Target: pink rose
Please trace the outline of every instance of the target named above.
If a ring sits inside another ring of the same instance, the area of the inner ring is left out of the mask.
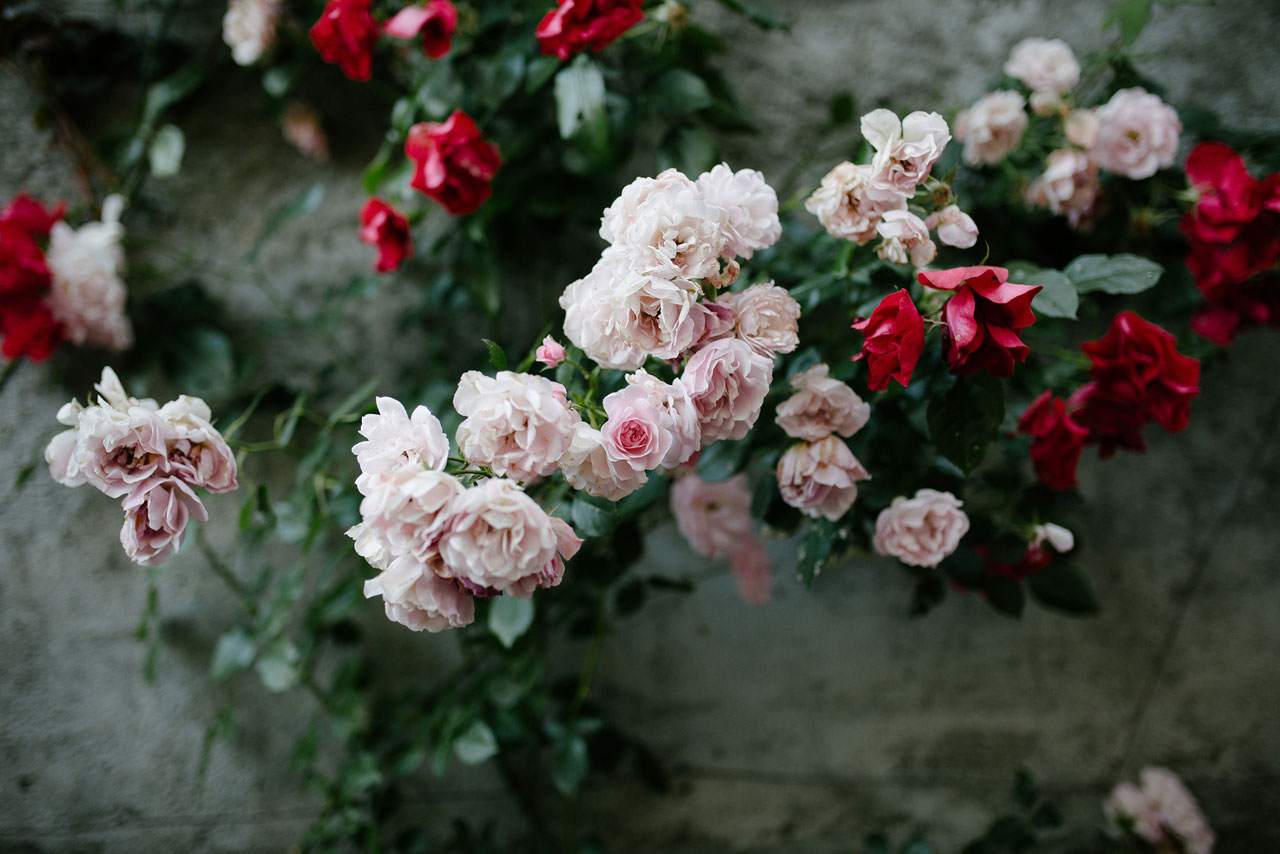
[[[879,257],[897,264],[906,264],[910,262],[915,268],[923,268],[933,261],[936,256],[937,248],[930,237],[928,226],[918,216],[905,210],[887,211],[877,227],[878,234],[884,239],[877,252]]]
[[[1091,109],[1074,109],[1067,116],[1063,124],[1064,134],[1069,142],[1086,150],[1092,148],[1096,141],[1099,127],[1096,111]]]
[[[606,448],[600,431],[583,422],[578,422],[569,446],[558,462],[559,469],[570,486],[592,496],[612,501],[618,501],[641,487],[647,480],[646,472],[636,468],[627,462],[613,460]]]
[[[752,536],[743,542],[730,556],[730,566],[740,598],[748,604],[765,604],[770,600],[774,582],[773,571],[773,562],[763,543],[758,537]]]
[[[571,560],[579,550],[583,541],[568,523],[556,517],[549,517],[556,536],[556,551],[554,556],[541,572],[534,575],[526,576],[506,590],[506,594],[524,598],[530,597],[535,589],[557,587],[563,579],[565,568],[565,561]]]
[[[781,226],[778,216],[778,201],[776,193],[766,182],[763,175],[756,170],[745,169],[735,172],[724,162],[698,177],[696,185],[704,201],[722,212],[723,230],[725,241],[723,253],[728,258],[741,257],[749,260],[756,251],[771,247],[781,237]]]
[[[910,500],[904,496],[895,497],[890,506],[881,512],[877,518],[873,546],[878,554],[895,557],[905,564],[924,567],[935,567],[955,550],[969,527],[969,519],[960,507],[964,504],[951,493],[921,488]]]
[[[547,378],[502,370],[493,379],[473,370],[462,375],[453,400],[454,409],[465,418],[457,429],[456,440],[463,456],[471,463],[490,466],[496,473],[526,480],[548,475],[555,470],[557,461],[568,447],[579,416],[567,407],[564,388]]]
[[[939,241],[945,245],[960,248],[969,248],[975,245],[979,234],[976,224],[969,215],[954,204],[930,215],[926,220],[926,226],[937,231]]]
[[[1137,87],[1117,91],[1108,103],[1097,109],[1098,131],[1092,154],[1102,169],[1137,180],[1149,177],[1159,169],[1171,166],[1176,160],[1182,126],[1176,111],[1157,96]]]
[[[709,558],[728,557],[738,552],[744,542],[755,537],[750,511],[751,497],[745,473],[717,482],[708,482],[691,473],[679,478],[670,489],[670,507],[678,528],[694,552]]]
[[[1019,92],[1001,90],[989,93],[983,96],[967,110],[963,111],[957,116],[955,126],[956,138],[965,142],[963,157],[965,163],[973,166],[998,163],[1017,148],[1030,122],[1025,112],[1026,100]]]
[[[545,511],[511,480],[495,478],[485,480],[470,488],[453,500],[447,529],[440,539],[440,555],[451,574],[465,583],[501,592],[520,584],[527,576],[540,574],[557,554],[557,533]]]
[[[1053,213],[1066,215],[1072,227],[1078,227],[1095,212],[1101,195],[1101,186],[1098,175],[1098,166],[1086,153],[1072,149],[1060,149],[1051,153],[1047,159],[1045,171],[1028,186],[1025,197],[1029,203],[1049,209]]]
[[[1104,803],[1104,811],[1109,821],[1121,831],[1132,834],[1144,842],[1163,850],[1175,850],[1189,854],[1211,854],[1216,840],[1213,832],[1194,798],[1177,775],[1168,769],[1148,767],[1140,772],[1140,787],[1127,783],[1119,784]]]
[[[1024,83],[1028,88],[1060,95],[1070,91],[1079,82],[1080,66],[1071,49],[1065,42],[1059,39],[1027,38],[1015,45],[1004,68],[1006,74]]]
[[[120,537],[122,545],[129,558],[140,565],[151,566],[161,564],[181,547],[189,519],[205,522],[208,517],[205,508],[190,486],[175,478],[169,477],[153,477],[135,486],[125,499],[122,506],[126,514]]]
[[[937,162],[951,137],[947,123],[938,113],[912,112],[900,121],[891,110],[877,109],[861,117],[862,134],[875,150],[868,195],[882,200],[907,199],[914,195],[916,187],[928,178],[933,164]]]
[[[603,367],[619,370],[634,370],[644,364],[647,354],[640,344],[623,331],[627,318],[617,307],[617,293],[624,278],[630,275],[626,259],[621,250],[611,247],[604,252],[588,275],[568,285],[559,300],[560,307],[565,311],[564,332],[569,341],[584,351],[586,355]]]
[[[330,155],[328,139],[322,126],[320,114],[308,104],[297,101],[291,101],[286,105],[281,122],[281,131],[284,138],[302,155],[317,162],[326,162]]]
[[[223,493],[237,489],[237,465],[234,453],[219,431],[211,425],[212,412],[202,399],[181,394],[177,399],[167,403],[156,412],[172,432],[168,445],[168,465],[173,474],[192,486],[203,488],[213,493]]]
[[[770,359],[760,355],[740,339],[724,339],[712,343],[695,353],[686,364],[681,377],[698,411],[702,434],[701,439],[703,447],[722,438],[742,439],[757,420],[772,379],[773,365]]]
[[[70,428],[59,433],[51,440],[45,451],[44,456],[54,480],[65,486],[74,487],[84,484],[87,480],[74,459],[79,436],[78,426],[80,415],[84,409],[77,401],[72,400],[60,408],[56,418],[59,423]]]
[[[361,522],[346,533],[356,541],[356,551],[376,568],[384,568],[394,559],[408,554],[421,563],[429,563],[448,524],[453,503],[464,491],[462,483],[450,474],[417,466],[407,466],[369,477],[365,483],[366,493],[360,504]]]
[[[108,496],[119,497],[133,492],[141,483],[169,474],[168,443],[174,437],[172,431],[154,409],[140,406],[131,406],[124,412],[112,407],[93,406],[84,410],[78,421],[79,436],[75,453],[75,463],[88,482]]]
[[[657,468],[665,458],[671,447],[673,438],[660,422],[661,418],[656,408],[646,400],[637,398],[633,395],[620,399],[610,394],[613,399],[611,411],[607,409],[608,419],[600,430],[606,450],[612,460],[629,464],[638,469],[648,471]]]
[[[377,413],[363,416],[359,432],[366,440],[355,444],[352,449],[362,472],[356,481],[357,489],[367,496],[370,482],[378,475],[389,473],[403,467],[417,468],[444,469],[449,455],[449,443],[437,418],[424,406],[415,407],[411,417],[407,414],[404,405],[394,398],[382,396],[375,399]]]
[[[733,336],[737,325],[737,319],[732,304],[732,294],[721,297],[727,301],[703,301],[693,307],[694,311],[702,315],[699,324],[702,331],[692,347],[693,350],[698,350],[713,341]]]
[[[741,292],[730,294],[722,298],[732,308],[736,321],[736,335],[757,353],[771,360],[775,355],[793,352],[798,345],[798,323],[801,313],[801,306],[786,290],[771,283],[753,285]]]
[[[535,360],[550,368],[556,368],[566,357],[566,352],[563,346],[550,336],[546,336],[535,352]]]
[[[834,433],[849,438],[866,424],[870,415],[870,407],[846,384],[829,376],[829,367],[825,364],[819,364],[792,377],[790,383],[795,391],[790,398],[776,408],[776,421],[787,435],[811,442],[816,442]]]
[[[836,238],[850,240],[860,245],[864,245],[877,237],[877,226],[886,210],[906,209],[906,198],[896,195],[886,199],[872,198],[869,192],[873,173],[871,166],[850,163],[846,161],[836,166],[823,178],[819,187],[805,202],[805,209],[817,217],[827,232]]]
[[[641,370],[627,376],[627,387],[609,395],[602,401],[608,420],[600,432],[613,460],[630,460],[634,465],[639,458],[634,452],[624,452],[621,445],[614,446],[623,412],[640,412],[657,433],[657,445],[641,456],[647,464],[639,466],[645,470],[657,469],[670,470],[688,460],[701,446],[701,432],[698,411],[683,381],[677,377],[670,385]]]
[[[600,236],[620,250],[632,271],[670,278],[696,279],[714,275],[719,271],[719,257],[726,246],[722,218],[725,212],[707,203],[694,183],[676,169],[667,169],[655,178],[638,178],[625,188],[617,200],[603,213]]]
[[[383,597],[386,617],[415,631],[439,632],[446,629],[466,626],[474,621],[474,599],[456,580],[439,577],[425,565],[408,556],[395,559],[379,576],[364,582],[364,594],[366,598]]]
[[[614,312],[614,328],[623,341],[640,352],[664,360],[678,359],[702,337],[708,319],[698,308],[701,289],[693,282],[684,278],[671,278],[632,271],[624,276],[616,285],[609,298]]]
[[[808,516],[836,521],[846,513],[857,499],[857,482],[870,478],[869,474],[839,437],[830,435],[813,443],[800,443],[789,448],[778,461],[777,474],[781,494],[784,501]]]

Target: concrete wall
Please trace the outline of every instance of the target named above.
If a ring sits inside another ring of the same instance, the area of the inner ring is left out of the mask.
[[[1082,465],[1082,485],[1090,501],[1075,520],[1086,569],[1107,609],[1097,620],[1075,621],[1032,610],[1022,622],[1004,621],[975,600],[954,598],[924,621],[906,619],[907,577],[889,561],[866,561],[826,572],[809,594],[784,577],[774,604],[756,609],[739,604],[727,578],[647,609],[606,646],[597,698],[676,769],[674,793],[658,798],[619,781],[602,783],[587,798],[588,810],[615,833],[620,851],[844,852],[870,829],[923,827],[945,843],[961,841],[1006,807],[1013,768],[1029,766],[1066,806],[1073,830],[1059,841],[1061,851],[1087,848],[1100,796],[1117,776],[1149,761],[1169,764],[1187,777],[1221,831],[1223,853],[1275,849],[1280,769],[1280,622],[1273,613],[1280,586],[1271,495],[1280,479],[1280,395],[1267,368],[1280,359],[1280,340],[1266,332],[1245,336],[1226,362],[1206,374],[1190,429],[1177,437],[1155,436],[1150,453]],[[285,767],[294,736],[315,710],[306,696],[211,686],[205,674],[210,646],[237,608],[194,555],[182,555],[159,573],[164,632],[154,685],[139,676],[145,648],[134,637],[148,574],[127,562],[117,546],[118,506],[91,490],[64,490],[39,472],[20,492],[6,474],[0,484],[0,850],[24,852],[279,851],[295,840],[315,807]],[[957,108],[980,93],[1016,39],[1059,34],[1082,51],[1098,45],[1105,4],[942,0],[773,2],[795,22],[791,33],[764,36],[707,8],[734,47],[723,62],[761,118],[762,136],[727,141],[733,162],[781,178],[833,92],[851,89],[863,109],[883,101],[906,108]],[[183,175],[156,190],[161,212],[148,230],[196,253],[190,260],[248,320],[274,310],[243,256],[269,212],[317,179],[329,187],[323,210],[282,230],[262,258],[283,298],[306,304],[329,283],[366,270],[368,251],[348,238],[364,152],[339,149],[334,164],[317,168],[289,150],[266,117],[243,107],[234,86],[214,85],[199,109],[182,116],[190,147]],[[1242,1],[1161,9],[1141,46],[1175,102],[1213,104],[1237,124],[1275,129],[1280,123],[1275,83],[1280,9]],[[0,198],[24,189],[46,196],[76,197],[72,167],[26,119],[36,102],[22,82],[0,68],[0,112],[7,120],[0,160]],[[55,427],[51,416],[69,395],[45,367],[25,365],[0,396],[0,471],[12,473],[35,457]],[[411,294],[405,284],[383,290],[345,331],[376,367],[397,359],[384,329]],[[500,817],[510,811],[500,790],[484,772],[420,797],[424,817],[455,811]],[[215,750],[204,788],[193,782],[202,733],[230,690],[245,711],[238,743]],[[670,530],[656,533],[646,559],[667,572],[695,568],[699,563]],[[395,642],[427,663],[450,655],[452,640],[401,633]],[[287,373],[318,343],[287,342],[271,352],[268,371]],[[226,541],[237,500],[211,499],[214,541]],[[823,166],[843,153],[838,140],[812,157]]]

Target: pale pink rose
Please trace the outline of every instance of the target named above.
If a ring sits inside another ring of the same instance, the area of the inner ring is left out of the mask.
[[[128,395],[118,377],[110,367],[104,367],[99,382],[94,385],[94,389],[99,393],[98,406],[113,408],[122,412],[127,412],[130,408],[140,407],[157,411],[159,407],[155,400],[150,398],[139,399]]]
[[[773,562],[762,541],[758,537],[752,536],[740,544],[730,555],[730,566],[740,598],[748,604],[765,604],[770,600],[774,583],[773,570]]]
[[[44,453],[45,460],[55,481],[65,486],[74,487],[84,484],[86,479],[75,460],[75,452],[79,435],[78,427],[80,415],[84,409],[75,399],[60,408],[55,418],[58,422],[70,428],[59,433],[51,440]]]
[[[1171,166],[1176,160],[1182,126],[1176,111],[1157,96],[1138,87],[1117,91],[1108,103],[1097,109],[1098,131],[1091,153],[1102,169],[1137,180],[1149,177],[1159,169]]]
[[[968,165],[997,164],[1017,148],[1030,122],[1025,111],[1026,99],[1019,92],[1001,90],[985,94],[972,106],[958,115],[955,124],[956,138],[964,142],[963,160]]]
[[[1070,112],[1064,121],[1063,128],[1064,134],[1069,142],[1086,150],[1092,148],[1097,139],[1099,124],[1096,111],[1091,109],[1075,109]]]
[[[540,574],[555,557],[558,543],[556,530],[546,512],[511,480],[495,478],[485,480],[465,491],[452,502],[449,523],[439,545],[440,555],[452,576],[476,586],[501,592],[520,584],[527,576]]]
[[[223,21],[223,40],[231,49],[233,59],[238,65],[247,66],[254,64],[275,41],[277,24],[280,16],[281,0],[230,0]]]
[[[401,555],[409,555],[421,563],[429,563],[448,524],[453,502],[465,491],[462,482],[446,472],[414,466],[403,467],[371,476],[366,482],[367,491],[360,505],[362,522],[347,532],[356,542],[356,551],[372,565],[381,568]]]
[[[606,412],[611,419],[618,408],[635,401],[643,401],[657,410],[658,423],[671,439],[669,448],[656,467],[662,470],[671,470],[690,459],[701,448],[701,430],[698,411],[683,381],[678,377],[668,384],[641,369],[627,376],[627,387],[609,395],[602,401]]]
[[[798,323],[801,313],[800,304],[784,289],[771,282],[753,285],[740,292],[725,295],[721,300],[730,305],[736,319],[735,335],[759,354],[771,360],[775,355],[793,352],[798,345]]]
[[[575,431],[568,448],[558,462],[559,469],[570,486],[589,495],[611,501],[618,501],[640,488],[647,480],[647,473],[623,461],[614,461],[606,450],[601,432],[584,422],[579,422],[575,427]]]
[[[565,561],[571,560],[581,547],[583,541],[568,523],[556,517],[549,517],[555,531],[557,544],[555,555],[539,574],[526,576],[506,590],[506,594],[524,598],[530,597],[535,589],[557,587],[563,579],[565,568]]]
[[[103,200],[102,221],[86,223],[76,230],[61,221],[55,223],[50,233],[46,261],[52,275],[52,286],[46,298],[51,311],[63,326],[69,341],[114,350],[127,349],[133,342],[132,326],[125,312],[126,289],[120,275],[124,265],[124,254],[120,245],[125,233],[119,220],[124,204],[122,196],[112,195]]]
[[[1033,91],[1028,99],[1031,111],[1037,116],[1046,117],[1054,115],[1066,109],[1066,103],[1059,94],[1049,91]]]
[[[857,482],[871,477],[840,437],[830,435],[813,443],[800,443],[789,448],[779,459],[777,473],[780,492],[784,501],[810,517],[836,521],[846,513],[857,499]]]
[[[222,435],[211,423],[212,414],[207,404],[200,398],[182,395],[162,406],[157,413],[173,433],[168,443],[168,464],[173,474],[191,485],[217,494],[237,489],[237,465],[235,455]]]
[[[910,263],[919,270],[933,261],[936,256],[937,248],[930,237],[929,228],[918,216],[905,210],[887,211],[876,230],[884,240],[877,251],[878,256],[893,263],[902,264]]]
[[[676,169],[668,169],[654,178],[639,178],[623,189],[621,196],[603,213],[600,236],[621,250],[631,271],[661,276],[694,279],[715,275],[719,270],[719,257],[724,249],[723,212],[704,201],[696,185]]]
[[[729,557],[738,551],[743,543],[755,536],[750,512],[751,497],[746,474],[742,473],[722,481],[708,482],[691,473],[680,477],[670,488],[670,508],[678,528],[694,552],[709,558]]]
[[[878,554],[897,557],[903,563],[914,566],[935,567],[955,550],[969,527],[969,519],[961,508],[963,503],[950,493],[929,489],[920,489],[910,500],[904,496],[895,497],[890,506],[881,512],[877,519],[873,545]]]
[[[733,336],[737,325],[737,320],[732,304],[732,295],[725,295],[721,300],[699,302],[693,310],[703,316],[699,323],[703,331],[691,349],[695,350],[700,349],[710,342]]]
[[[379,576],[364,582],[364,594],[366,598],[382,596],[387,618],[416,631],[440,632],[446,629],[466,626],[474,621],[474,599],[456,580],[438,576],[424,564],[408,556],[395,559]]]
[[[1026,191],[1026,200],[1031,204],[1047,208],[1053,213],[1065,215],[1073,228],[1087,221],[1097,209],[1101,194],[1101,187],[1097,165],[1088,154],[1074,149],[1060,149],[1051,153],[1047,159],[1045,171],[1030,184]]]
[[[951,137],[947,123],[939,113],[918,111],[910,113],[900,121],[892,111],[883,108],[872,111],[861,118],[862,135],[876,151],[871,165],[872,171],[868,193],[871,197],[886,200],[907,199],[914,195],[916,187],[929,177],[932,166],[939,159]]]
[[[454,409],[465,418],[454,435],[461,453],[471,463],[491,467],[495,473],[526,480],[548,475],[555,470],[557,461],[568,447],[579,416],[567,406],[564,387],[546,378],[529,374],[501,371],[493,379],[475,370],[462,375],[453,400]]]
[[[108,496],[119,497],[132,492],[142,483],[169,474],[169,444],[176,436],[155,410],[140,405],[130,407],[125,413],[113,407],[92,406],[80,413],[78,424],[78,438],[74,456],[74,463],[86,480]]]
[[[715,341],[697,352],[687,362],[681,377],[699,414],[702,446],[724,438],[741,439],[747,434],[757,419],[772,379],[773,365],[772,360],[757,353],[743,341],[735,338]]]
[[[204,523],[208,517],[204,506],[191,488],[177,478],[157,476],[136,485],[121,504],[126,514],[120,536],[122,545],[128,557],[139,565],[152,566],[162,563],[181,547],[188,521],[193,518]]]
[[[1180,841],[1186,854],[1210,854],[1215,843],[1215,836],[1194,797],[1176,774],[1166,768],[1148,767],[1141,770],[1140,779],[1142,792],[1151,808],[1158,814],[1161,827],[1168,833]]]
[[[851,240],[862,246],[876,238],[878,224],[886,210],[905,209],[907,203],[905,197],[897,196],[887,199],[873,199],[868,192],[871,185],[872,167],[846,161],[836,166],[823,178],[819,187],[805,202],[806,210],[817,217],[828,233],[837,238]]]
[[[1068,92],[1076,86],[1080,77],[1080,66],[1068,44],[1059,39],[1027,38],[1015,45],[1004,67],[1005,73],[1023,83],[1030,89],[1062,94]]]
[[[695,283],[683,278],[669,278],[632,271],[619,282],[612,295],[617,334],[629,345],[643,353],[664,360],[678,359],[703,336],[707,320],[706,314],[697,308],[701,290]]]
[[[846,437],[852,436],[866,424],[870,415],[870,407],[846,384],[829,376],[829,367],[825,364],[819,364],[792,377],[790,383],[795,390],[791,397],[777,407],[776,421],[787,435],[811,442],[816,442],[834,433]]]
[[[946,207],[940,211],[929,215],[926,221],[927,228],[936,229],[941,244],[958,248],[969,248],[975,245],[979,234],[976,224],[969,215],[953,204]]]
[[[641,397],[633,395],[621,399],[610,395],[613,400],[612,411],[608,411],[608,419],[601,428],[602,439],[607,452],[613,461],[629,464],[638,469],[648,471],[657,468],[670,450],[674,439],[670,432],[664,429],[661,416],[656,407]]]
[[[393,398],[382,396],[375,399],[377,414],[363,415],[359,432],[366,439],[351,447],[362,472],[356,481],[357,490],[367,495],[370,482],[377,476],[405,467],[444,470],[449,454],[449,443],[437,418],[425,406],[417,406],[410,417],[403,404]]]
[[[756,251],[771,247],[781,237],[781,226],[778,215],[778,201],[776,193],[766,182],[762,173],[751,169],[745,169],[735,172],[724,162],[698,177],[696,185],[704,201],[721,210],[725,242],[723,252],[729,258],[739,257],[750,259]]]
[[[1058,553],[1067,553],[1074,549],[1074,536],[1070,530],[1053,523],[1038,524],[1033,530],[1033,535],[1030,546],[1034,548],[1047,543]]]
[[[563,346],[550,336],[546,336],[535,352],[535,360],[550,368],[556,368],[566,357],[566,352]]]
[[[1111,824],[1119,829],[1132,833],[1141,839],[1154,844],[1163,841],[1164,835],[1160,822],[1160,815],[1140,789],[1131,783],[1121,783],[1115,787],[1103,805],[1104,813]]]
[[[320,116],[316,110],[305,103],[295,101],[289,103],[285,108],[281,127],[284,138],[302,155],[318,162],[326,162],[329,158],[329,146],[327,137],[321,125]]]
[[[567,338],[601,366],[617,370],[634,370],[644,364],[647,354],[639,344],[623,333],[624,314],[617,308],[619,301],[618,293],[622,282],[630,273],[622,251],[610,246],[587,276],[570,284],[560,298],[559,303],[565,314],[564,331]]]

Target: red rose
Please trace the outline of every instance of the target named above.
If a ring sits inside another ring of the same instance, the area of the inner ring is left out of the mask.
[[[457,25],[457,12],[451,0],[430,0],[425,7],[411,6],[404,8],[390,19],[385,26],[385,32],[388,36],[404,39],[412,39],[421,35],[424,54],[433,59],[441,58],[449,52]]]
[[[1170,432],[1177,432],[1188,426],[1190,402],[1199,392],[1200,362],[1177,352],[1175,336],[1130,311],[1124,311],[1115,317],[1108,332],[1099,340],[1082,344],[1081,348],[1092,361],[1091,373],[1101,397],[1116,401],[1127,402],[1139,408],[1143,417],[1154,420]],[[1081,417],[1076,418],[1089,427]]]
[[[1235,238],[1230,243],[1213,243],[1189,237],[1191,251],[1186,259],[1186,263],[1202,293],[1210,300],[1220,297],[1223,291],[1274,268],[1280,259],[1280,217],[1268,211],[1264,211],[1238,231]]]
[[[325,62],[338,63],[343,73],[351,79],[365,81],[371,77],[372,55],[379,35],[378,24],[370,12],[371,0],[330,0],[320,18],[309,31],[311,40]]]
[[[485,140],[472,119],[458,109],[443,123],[418,123],[410,129],[405,145],[405,154],[416,163],[411,185],[441,205],[453,216],[468,214],[479,208],[491,195],[491,181],[502,162],[497,146]]]
[[[1089,382],[1077,389],[1067,400],[1067,410],[1076,423],[1088,432],[1087,444],[1099,446],[1099,458],[1104,459],[1112,457],[1118,448],[1141,452],[1147,449],[1141,432],[1147,421],[1140,400],[1113,393],[1118,390],[1105,388],[1094,382]]]
[[[55,318],[45,302],[39,296],[29,296],[0,300],[0,335],[3,339],[0,343],[0,353],[9,360],[24,357],[36,361],[42,361],[50,356],[64,338],[63,328]]]
[[[598,52],[614,41],[643,18],[642,0],[560,0],[559,6],[546,14],[535,31],[543,54],[554,55],[563,61],[573,54],[589,50]]]
[[[1027,407],[1018,423],[1018,431],[1033,437],[1030,449],[1030,456],[1038,479],[1054,490],[1072,489],[1078,486],[1076,471],[1089,434],[1088,430],[1073,420],[1063,399],[1054,397],[1051,391],[1047,390]]]
[[[975,547],[975,551],[986,560],[985,572],[987,576],[1005,576],[1020,582],[1048,567],[1052,562],[1052,553],[1046,544],[1029,545],[1025,553],[1013,564],[999,562],[990,560],[988,547]]]
[[[1191,324],[1193,331],[1220,346],[1229,346],[1237,333],[1253,326],[1280,326],[1280,277],[1268,276],[1231,287],[1193,314]]]
[[[1235,239],[1239,231],[1257,216],[1265,201],[1266,185],[1250,176],[1242,157],[1228,146],[1217,142],[1204,142],[1192,149],[1185,164],[1188,182],[1198,195],[1197,203],[1183,218],[1181,228],[1189,238],[1216,243],[1226,243]]]
[[[403,261],[412,255],[413,246],[408,220],[402,213],[379,199],[370,198],[360,211],[360,239],[365,243],[378,249],[380,253],[374,267],[377,272],[391,272],[397,269]]]
[[[44,252],[25,227],[11,222],[0,222],[0,300],[7,296],[42,293],[51,286],[51,274],[45,260]]]
[[[851,327],[865,335],[862,352],[852,357],[852,362],[867,358],[868,371],[867,386],[873,390],[885,390],[891,378],[904,387],[908,385],[915,367],[923,351],[925,336],[921,317],[907,290],[898,290],[881,301],[869,318],[855,322]]]
[[[53,224],[62,219],[65,212],[65,204],[60,202],[52,209],[47,210],[36,200],[24,193],[17,196],[0,212],[0,226],[12,226],[25,233],[33,241],[46,241]]]
[[[1034,323],[1035,316],[1031,309],[1032,300],[1042,287],[1007,282],[1008,270],[999,267],[977,266],[919,273],[918,282],[932,288],[955,292],[943,311],[946,323],[947,359],[953,374],[968,375],[987,369],[995,378],[1013,375],[1015,361],[1025,361],[1030,348],[1020,340],[1018,331]]]

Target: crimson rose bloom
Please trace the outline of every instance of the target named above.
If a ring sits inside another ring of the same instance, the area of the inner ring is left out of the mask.
[[[449,214],[456,216],[475,212],[491,195],[491,180],[502,163],[497,145],[483,139],[480,130],[466,113],[456,109],[444,123],[418,123],[410,129],[405,145],[405,155],[416,163],[411,185],[444,207]]]
[[[884,298],[868,318],[854,323],[851,328],[865,334],[862,352],[852,357],[852,362],[867,358],[868,371],[867,386],[873,390],[885,390],[891,378],[904,387],[908,385],[915,367],[923,351],[925,336],[921,317],[907,290],[899,290]]]
[[[1228,146],[1218,142],[1204,142],[1193,148],[1186,161],[1187,182],[1199,193],[1196,205],[1183,217],[1181,228],[1189,238],[1214,243],[1227,243],[1235,239],[1240,230],[1255,219],[1266,203],[1269,186],[1249,175],[1243,158]]]
[[[976,266],[918,273],[918,282],[934,289],[955,291],[944,310],[946,324],[947,358],[952,374],[969,375],[987,369],[995,378],[1013,375],[1015,361],[1025,361],[1030,349],[1019,337],[1018,331],[1036,322],[1030,304],[1042,287],[1008,283],[1008,270],[1000,267]]]
[[[1229,346],[1237,333],[1253,326],[1280,326],[1280,276],[1267,276],[1259,279],[1234,286],[1194,314],[1191,323],[1193,331],[1220,346]]]
[[[559,6],[546,14],[535,31],[543,54],[554,55],[563,61],[572,55],[589,49],[598,52],[611,43],[643,18],[642,0],[560,0]]]
[[[330,0],[320,18],[309,31],[311,40],[325,62],[338,63],[343,73],[351,79],[363,81],[370,79],[373,51],[379,35],[378,24],[370,12],[371,0]]]
[[[457,25],[457,12],[451,0],[430,0],[425,7],[411,6],[404,8],[390,19],[385,26],[385,32],[388,36],[404,39],[412,39],[421,34],[424,54],[433,59],[443,57],[449,52]]]
[[[25,295],[20,297],[6,298],[0,300],[0,351],[7,360],[25,357],[35,361],[42,361],[50,356],[64,339],[64,330],[42,298],[38,296]]]
[[[403,261],[412,255],[413,247],[410,228],[407,218],[395,208],[376,198],[369,198],[360,212],[361,231],[360,236],[361,241],[378,249],[379,255],[374,266],[377,272],[391,272],[397,269]]]
[[[1127,402],[1140,411],[1144,418],[1154,420],[1170,432],[1177,432],[1188,426],[1190,402],[1199,392],[1200,361],[1177,352],[1175,336],[1131,311],[1123,311],[1115,317],[1108,332],[1099,340],[1082,344],[1081,348],[1092,361],[1090,372],[1098,389],[1093,394],[1112,401]]]
[[[62,219],[66,208],[65,203],[59,202],[53,208],[46,210],[42,204],[24,192],[15,197],[0,213],[0,226],[11,226],[26,234],[33,241],[43,241],[47,240],[53,224]]]
[[[1018,431],[1033,437],[1029,453],[1039,481],[1056,490],[1072,489],[1078,486],[1076,472],[1079,460],[1090,432],[1074,420],[1069,413],[1066,401],[1053,396],[1051,391],[1047,390],[1027,407],[1018,423]]]
[[[1280,216],[1264,210],[1249,223],[1239,229],[1234,239],[1226,243],[1213,243],[1189,237],[1191,252],[1185,259],[1198,287],[1210,302],[1225,296],[1233,287],[1275,267],[1280,257]]]
[[[43,292],[51,285],[51,273],[45,261],[44,252],[26,229],[13,222],[0,222],[0,300],[9,297]]]

